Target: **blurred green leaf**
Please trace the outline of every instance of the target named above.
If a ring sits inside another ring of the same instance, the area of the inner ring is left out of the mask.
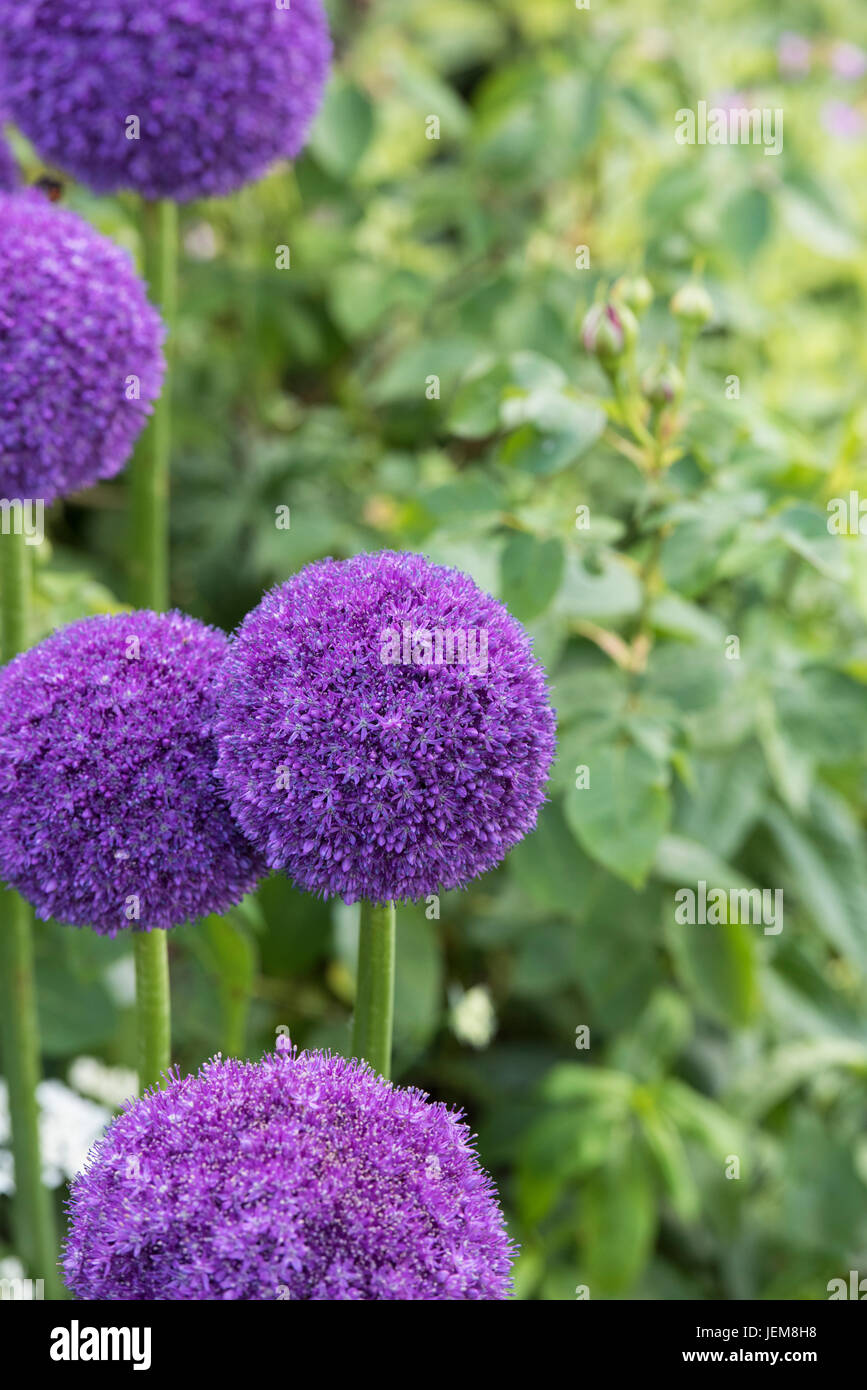
[[[652,1249],[657,1224],[656,1197],[652,1174],[640,1146],[633,1143],[625,1146],[620,1153],[587,1179],[582,1190],[582,1214],[583,1254],[591,1296],[622,1294],[628,1291],[639,1277]]]
[[[596,747],[589,759],[589,786],[567,792],[565,803],[566,819],[579,842],[589,855],[636,887],[642,884],[652,864],[656,849],[670,818],[671,807],[666,775],[656,762],[638,747],[624,743]]]

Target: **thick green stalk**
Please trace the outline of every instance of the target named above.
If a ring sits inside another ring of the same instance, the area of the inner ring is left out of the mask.
[[[161,1076],[170,1065],[170,998],[166,930],[156,929],[151,931],[135,931],[133,935],[136,985],[136,1011],[138,1050],[137,1065],[140,1089],[144,1091],[150,1085],[159,1085]]]
[[[169,604],[169,536],[168,513],[171,437],[171,368],[177,296],[177,260],[178,230],[176,205],[167,200],[142,204],[142,226],[145,274],[151,297],[158,305],[167,330],[166,346],[167,374],[152,418],[140,442],[131,469],[132,536],[130,550],[131,599],[137,607],[163,611]],[[170,999],[166,932],[159,930],[134,933],[139,1082],[142,1088],[159,1083],[160,1075],[170,1064]]]
[[[365,1060],[379,1073],[386,1078],[390,1077],[394,999],[395,951],[395,909],[391,902],[379,907],[364,900],[361,905],[353,1044],[353,1055]]]
[[[137,607],[163,611],[169,604],[168,518],[169,466],[171,443],[171,367],[177,296],[177,208],[173,202],[143,203],[142,216],[144,271],[152,300],[157,303],[167,330],[166,346],[167,374],[152,417],[139,443],[131,469],[132,530],[130,556],[131,598]]]
[[[50,1299],[60,1298],[54,1216],[50,1195],[43,1185],[36,1087],[40,1078],[40,1055],[36,1001],[31,909],[16,892],[0,891],[0,1025],[3,1067],[8,1088],[16,1192],[13,1206],[17,1243],[30,1277],[44,1280],[45,1296]],[[2,657],[5,662],[26,648],[28,632],[29,554],[24,536],[12,533],[0,536],[0,561],[2,565]]]

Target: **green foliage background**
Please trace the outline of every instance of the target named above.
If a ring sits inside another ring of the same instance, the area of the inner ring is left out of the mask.
[[[826,503],[866,484],[866,141],[829,134],[821,113],[835,99],[866,105],[867,85],[835,83],[825,61],[833,40],[867,40],[867,19],[856,0],[726,3],[630,0],[578,10],[567,0],[348,0],[332,5],[339,64],[306,156],[232,199],[182,209],[181,309],[174,383],[173,602],[229,630],[266,589],[314,558],[388,546],[415,549],[468,570],[526,622],[552,678],[561,749],[539,831],[468,892],[444,895],[438,923],[419,904],[399,910],[396,1078],[466,1107],[523,1251],[516,1273],[521,1298],[568,1299],[585,1283],[594,1297],[824,1299],[828,1279],[867,1269],[867,719],[866,542],[828,534]],[[353,990],[355,911],[314,902],[275,878],[228,919],[176,930],[171,939],[177,1062],[190,1069],[218,1048],[260,1055],[284,1023],[297,1043],[347,1050]],[[606,378],[581,348],[576,327],[601,286],[643,268],[657,294],[642,327],[641,363],[677,339],[667,300],[698,269],[716,314],[692,355],[677,460],[654,486],[612,442]],[[132,1013],[115,1002],[105,976],[130,947],[50,923],[39,927],[39,985],[48,1072],[59,1076],[82,1051],[130,1065]],[[125,601],[123,478],[56,509],[37,578],[41,629]],[[674,142],[674,111],[732,90],[785,113],[785,151],[774,159],[755,147],[682,147]],[[673,892],[696,881],[784,889],[785,928],[677,926]],[[72,187],[65,200],[136,252],[135,201],[94,199]],[[784,23],[817,41],[810,75],[781,78],[775,48]],[[496,1028],[487,1046],[466,1038],[464,990],[488,989]],[[610,634],[651,643],[645,670],[629,670],[608,655]],[[278,246],[290,247],[291,270],[274,269]],[[576,246],[590,246],[590,269],[576,269]],[[277,507],[291,507],[291,530],[274,525]],[[575,789],[577,766],[590,767],[590,789]],[[727,636],[740,637],[740,659],[726,660]],[[441,378],[441,399],[426,399],[429,376]],[[590,1050],[575,1050],[580,1026],[590,1027]],[[442,138],[424,135],[434,113]]]

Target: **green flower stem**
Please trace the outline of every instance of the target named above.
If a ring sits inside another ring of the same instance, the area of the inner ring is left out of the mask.
[[[13,890],[0,891],[0,1038],[4,1073],[8,1087],[15,1183],[14,1215],[17,1244],[30,1277],[44,1280],[44,1295],[51,1300],[61,1297],[57,1267],[57,1248],[51,1197],[43,1185],[36,1086],[40,1078],[40,1053],[35,985],[32,912],[27,903]],[[12,533],[0,536],[0,582],[2,586],[2,655],[5,662],[26,648],[28,635],[29,551],[23,536]]]
[[[394,1000],[395,952],[395,909],[392,903],[379,906],[363,900],[361,905],[353,1046],[353,1055],[367,1061],[374,1070],[386,1078],[390,1078]]]
[[[168,200],[144,203],[142,211],[142,225],[144,252],[144,274],[167,329],[166,353],[167,374],[151,420],[142,437],[131,468],[132,540],[130,556],[131,597],[137,607],[163,611],[169,603],[168,528],[169,466],[171,442],[171,365],[177,297],[177,255],[178,233],[176,205]]]
[[[170,1066],[170,1001],[167,944],[167,932],[161,929],[133,932],[136,990],[136,1013],[138,1048],[137,1066],[140,1088],[142,1092],[150,1086],[159,1086],[162,1075]]]
[[[140,442],[131,470],[132,532],[130,554],[131,599],[137,607],[163,611],[169,604],[169,542],[168,513],[171,436],[171,370],[176,312],[178,227],[176,205],[168,200],[143,203],[142,224],[145,275],[152,298],[158,303],[167,331],[166,352],[167,374],[150,422]],[[139,1083],[142,1089],[157,1084],[170,1063],[170,999],[166,932],[159,930],[134,932]]]

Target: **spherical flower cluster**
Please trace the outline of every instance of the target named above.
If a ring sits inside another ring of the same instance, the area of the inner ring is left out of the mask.
[[[0,85],[14,119],[43,157],[101,193],[130,188],[149,198],[189,199],[228,193],[263,174],[275,158],[294,158],[302,147],[321,100],[332,51],[322,0],[296,0],[278,5],[275,0],[154,0],[144,7],[136,0],[66,0],[59,15],[53,0],[0,0]]]
[[[9,192],[14,190],[18,187],[20,178],[17,162],[9,145],[5,138],[0,133],[0,192]]]
[[[246,835],[264,851],[270,867],[284,870],[300,887],[324,896],[341,895],[345,901],[412,899],[465,884],[494,865],[535,825],[554,749],[554,717],[541,667],[533,656],[529,638],[500,602],[481,591],[470,577],[414,554],[385,552],[342,561],[318,561],[269,593],[242,623],[220,677],[217,774],[224,782],[233,812]]]
[[[167,928],[212,912],[223,912],[254,887],[263,866],[230,817],[213,774],[216,752],[211,733],[215,710],[214,677],[227,649],[226,636],[183,615],[144,612],[87,618],[60,630],[0,670],[0,876],[33,904],[42,919],[50,916],[112,936],[121,928]]]
[[[165,366],[161,346],[165,330],[126,254],[72,212],[54,206],[40,191],[32,190],[17,194],[0,194],[0,498],[42,499],[46,502],[114,475],[123,467],[159,393]]]
[[[479,1163],[471,1134],[459,1114],[415,1089],[397,1089],[361,1063],[322,1053],[290,1050],[255,1063],[213,1059],[194,1076],[173,1079],[164,1091],[151,1090],[113,1121],[72,1186],[65,1270],[68,1285],[78,1298],[108,1301],[247,1300],[499,1300],[508,1297],[513,1249],[492,1184]]]

